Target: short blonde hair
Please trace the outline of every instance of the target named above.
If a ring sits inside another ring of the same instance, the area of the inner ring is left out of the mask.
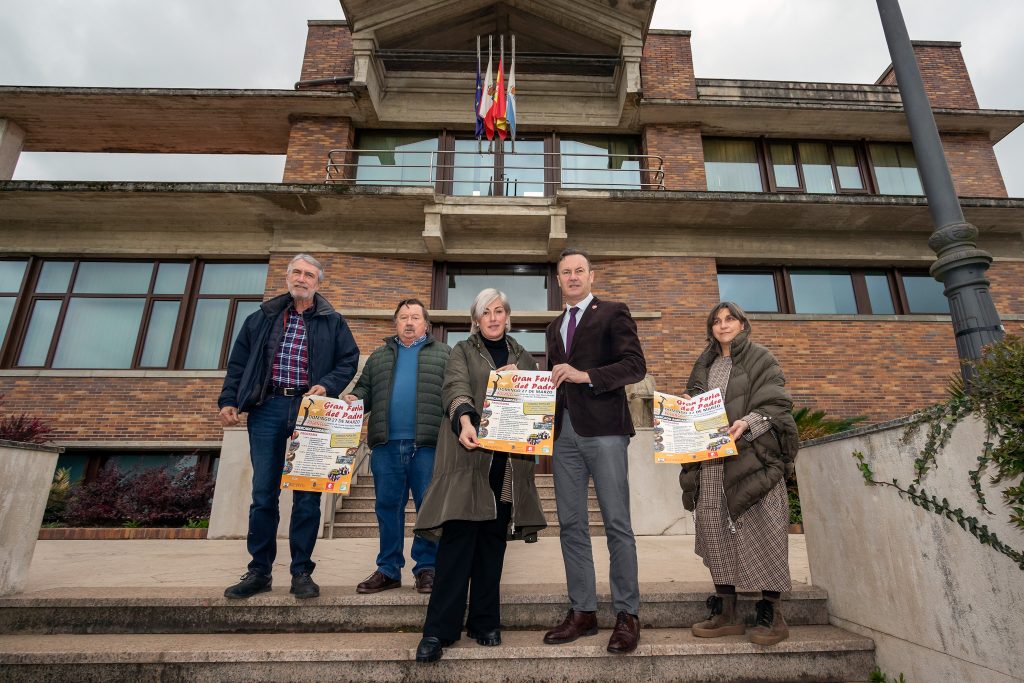
[[[505,293],[494,288],[486,288],[477,294],[470,307],[471,321],[471,333],[479,331],[479,321],[488,305],[497,298],[510,316],[506,319],[506,332],[510,331],[511,327],[511,319],[510,315],[512,311],[508,298]]]

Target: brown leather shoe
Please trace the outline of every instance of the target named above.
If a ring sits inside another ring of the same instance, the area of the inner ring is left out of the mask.
[[[607,648],[609,652],[617,654],[626,654],[632,652],[636,649],[640,636],[640,626],[638,617],[621,610],[617,615],[616,623]]]
[[[598,634],[596,612],[581,612],[570,609],[565,619],[560,625],[546,633],[543,640],[547,644],[562,644],[571,642],[582,636],[590,636]]]
[[[401,579],[393,579],[383,574],[379,571],[376,571],[365,580],[357,585],[357,593],[364,594],[370,594],[401,587]]]
[[[431,593],[433,586],[435,573],[433,569],[425,569],[415,576],[415,586],[418,593],[427,594]]]

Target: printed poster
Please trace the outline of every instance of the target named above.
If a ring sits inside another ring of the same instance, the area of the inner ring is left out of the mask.
[[[725,410],[723,396],[719,388],[689,399],[659,392],[654,392],[654,446],[656,463],[689,463],[736,455],[738,451],[735,443],[728,433],[730,424]]]
[[[491,450],[527,455],[539,455],[550,456],[553,452],[555,400],[555,387],[550,371],[507,370],[503,372],[491,371],[485,396],[478,435],[482,447]]]
[[[359,444],[364,412],[362,401],[355,401],[350,404],[339,399],[317,396],[304,396],[298,411],[295,430],[288,443],[282,476],[281,489],[346,494],[350,492],[355,457]]]

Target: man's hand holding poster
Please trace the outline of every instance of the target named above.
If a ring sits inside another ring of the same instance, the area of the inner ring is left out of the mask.
[[[736,455],[738,451],[735,442],[728,434],[729,424],[721,391],[716,389],[689,399],[658,392],[654,392],[654,445],[656,463],[688,463]]]
[[[281,489],[347,494],[350,488],[355,457],[359,444],[364,411],[362,401],[347,403],[339,399],[311,395],[303,397],[298,413],[295,430],[287,446],[281,484]]]
[[[551,455],[553,447],[555,401],[555,387],[549,371],[534,371],[511,370],[500,372],[492,371],[488,381],[478,434],[481,447],[492,450],[527,455]]]

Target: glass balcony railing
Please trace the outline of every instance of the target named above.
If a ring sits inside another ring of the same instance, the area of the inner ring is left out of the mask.
[[[658,155],[566,152],[545,152],[541,141],[517,141],[517,152],[492,153],[474,140],[457,140],[452,151],[349,148],[331,150],[328,155],[325,182],[331,184],[424,187],[434,188],[438,193],[465,196],[504,196],[539,197],[552,195],[559,189],[614,190],[664,190],[664,159]]]

